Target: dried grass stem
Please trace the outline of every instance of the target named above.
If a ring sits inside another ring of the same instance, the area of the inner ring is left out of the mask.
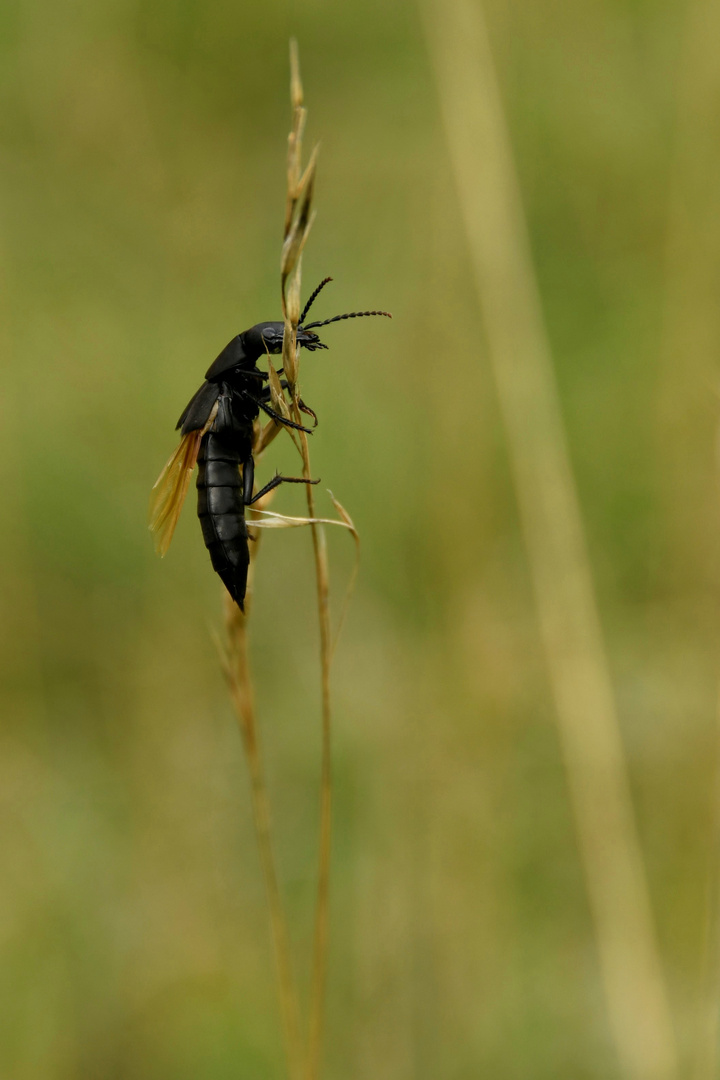
[[[634,1080],[669,1080],[677,1074],[676,1046],[629,787],[628,773],[597,609],[582,520],[570,462],[510,144],[480,0],[423,0],[428,48],[434,64],[445,129],[506,432],[574,814],[591,907],[611,1030],[624,1074]]]

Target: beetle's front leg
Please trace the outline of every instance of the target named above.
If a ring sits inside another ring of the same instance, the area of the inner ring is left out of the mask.
[[[261,400],[252,395],[248,391],[244,391],[244,397],[260,408],[280,425],[290,428],[302,431],[308,434],[312,434],[312,430],[283,417],[273,409]]]

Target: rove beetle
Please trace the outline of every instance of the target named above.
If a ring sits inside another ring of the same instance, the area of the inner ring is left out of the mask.
[[[156,550],[163,556],[168,549],[189,487],[190,478],[197,462],[198,515],[211,562],[235,602],[243,611],[249,564],[248,533],[244,510],[283,482],[314,484],[320,482],[277,474],[254,495],[254,463],[253,452],[254,422],[262,410],[279,425],[311,433],[308,429],[282,416],[270,406],[269,374],[258,369],[257,362],[264,354],[281,354],[285,324],[281,322],[258,323],[232,339],[206,372],[205,380],[183,412],[176,426],[181,432],[181,442],[165,466],[153,489],[150,530],[156,534]],[[297,330],[297,345],[312,351],[328,348],[313,330],[339,320],[390,313],[378,311],[353,312],[302,325],[314,300],[331,278],[326,278],[312,293],[302,313]],[[287,381],[281,380],[281,386],[287,390]],[[313,417],[312,409],[302,408]]]

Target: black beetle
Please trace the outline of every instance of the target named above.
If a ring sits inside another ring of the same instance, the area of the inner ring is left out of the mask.
[[[156,548],[163,556],[168,548],[186,495],[192,470],[197,462],[198,513],[204,538],[213,566],[235,602],[243,609],[249,563],[248,534],[244,510],[281,483],[319,483],[303,478],[276,475],[254,495],[253,425],[261,410],[278,424],[310,433],[310,429],[287,419],[270,406],[269,374],[258,369],[257,361],[266,354],[276,355],[282,352],[284,325],[281,321],[255,324],[232,339],[206,372],[205,381],[187,405],[177,424],[182,440],[157,480],[151,505],[151,529],[156,535]],[[303,326],[303,322],[315,298],[331,278],[326,278],[313,292],[303,310],[297,332],[297,345],[312,351],[328,348],[312,330],[339,320],[390,313],[377,311],[353,312]],[[287,389],[287,381],[281,380],[282,389]],[[304,405],[302,410],[314,416]]]

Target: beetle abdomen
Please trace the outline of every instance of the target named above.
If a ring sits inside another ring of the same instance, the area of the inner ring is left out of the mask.
[[[210,554],[213,567],[219,575],[233,599],[242,609],[246,590],[249,561],[248,536],[244,513],[242,481],[239,469],[241,459],[238,450],[220,434],[209,432],[203,437],[198,458],[198,512],[205,544]]]

